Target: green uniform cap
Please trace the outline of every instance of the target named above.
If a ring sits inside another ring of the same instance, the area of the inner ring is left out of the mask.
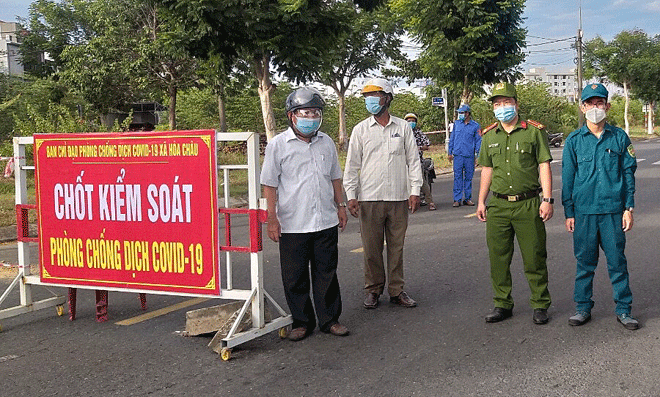
[[[517,92],[515,87],[513,84],[506,82],[500,82],[495,85],[493,89],[492,93],[488,100],[492,101],[496,96],[510,97],[516,99],[517,97]]]
[[[581,103],[593,97],[601,97],[607,100],[608,96],[608,91],[603,85],[599,83],[590,84],[585,87],[582,91],[581,96]]]

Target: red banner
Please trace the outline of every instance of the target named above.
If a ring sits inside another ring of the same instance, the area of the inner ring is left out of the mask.
[[[38,217],[39,248],[42,282],[69,285],[77,285],[213,295],[220,294],[216,149],[214,130],[146,133],[44,134],[34,136],[35,177]]]

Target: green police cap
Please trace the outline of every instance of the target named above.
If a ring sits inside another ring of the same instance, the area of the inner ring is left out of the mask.
[[[599,83],[590,84],[585,87],[582,91],[581,96],[581,103],[593,97],[601,97],[607,100],[608,96],[608,91],[603,85]]]
[[[492,95],[488,98],[491,102],[496,96],[510,97],[516,99],[517,97],[517,92],[515,87],[513,84],[506,82],[501,82],[496,84],[493,88]]]

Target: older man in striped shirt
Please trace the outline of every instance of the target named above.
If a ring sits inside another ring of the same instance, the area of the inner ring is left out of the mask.
[[[404,307],[416,307],[416,302],[404,291],[403,262],[403,249],[409,211],[414,213],[420,206],[419,194],[423,182],[420,161],[412,129],[406,121],[389,114],[389,106],[393,98],[392,86],[384,79],[377,78],[368,81],[362,91],[367,109],[373,115],[355,126],[350,139],[344,174],[344,184],[350,213],[360,219],[362,241],[364,249],[364,264],[366,297],[364,303],[366,309],[375,309],[378,305],[379,297],[384,291],[386,279],[383,258],[383,240],[387,240],[387,287],[391,302]]]

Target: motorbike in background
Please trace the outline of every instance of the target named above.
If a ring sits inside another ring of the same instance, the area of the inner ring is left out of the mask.
[[[549,145],[557,148],[561,146],[563,138],[563,134],[561,133],[549,133],[548,135],[548,139]]]

